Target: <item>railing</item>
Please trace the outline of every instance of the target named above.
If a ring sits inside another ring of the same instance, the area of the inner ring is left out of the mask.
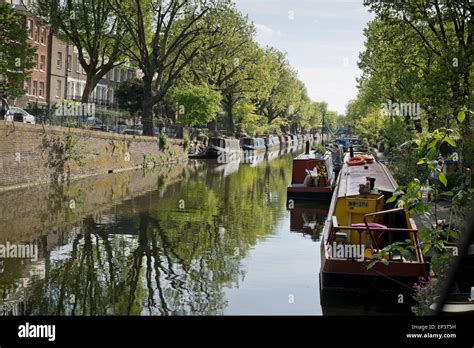
[[[362,245],[362,233],[367,231],[376,250],[382,250],[378,244],[377,239],[374,234],[379,234],[378,239],[386,233],[389,235],[389,245],[392,244],[392,233],[408,233],[411,238],[410,239],[413,243],[415,247],[416,262],[422,263],[423,261],[422,255],[418,243],[417,233],[419,229],[407,228],[390,228],[370,227],[367,218],[401,211],[405,212],[404,208],[397,208],[384,211],[366,214],[364,216],[364,221],[365,227],[359,226],[338,226],[337,216],[332,216],[332,228],[328,240],[328,244],[331,245],[334,241],[336,236],[336,232],[349,231],[357,231],[359,236],[359,245]],[[390,252],[390,260],[392,260],[392,256]]]

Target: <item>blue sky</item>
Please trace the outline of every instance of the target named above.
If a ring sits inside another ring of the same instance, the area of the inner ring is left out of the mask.
[[[271,45],[287,53],[291,65],[299,72],[299,77],[306,85],[310,98],[315,101],[327,101],[330,109],[342,114],[348,101],[356,96],[357,92],[355,79],[361,74],[357,66],[358,54],[364,47],[364,41],[363,30],[369,20],[373,17],[362,4],[362,0],[235,0],[237,7],[253,21],[257,30],[257,41],[263,46]]]

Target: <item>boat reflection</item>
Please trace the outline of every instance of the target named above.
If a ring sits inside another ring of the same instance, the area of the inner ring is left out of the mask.
[[[243,152],[242,163],[244,164],[248,164],[252,167],[256,166],[264,161],[266,157],[266,153],[264,152],[249,151],[245,151]]]
[[[328,213],[329,206],[321,204],[317,205],[314,204],[310,205],[298,205],[287,208],[290,212],[290,232],[302,233],[304,235],[310,236],[313,241],[319,241],[320,235],[324,225],[324,223]]]
[[[239,158],[217,166],[214,169],[214,173],[222,175],[224,177],[226,177],[238,171],[239,170],[240,162],[240,158]]]

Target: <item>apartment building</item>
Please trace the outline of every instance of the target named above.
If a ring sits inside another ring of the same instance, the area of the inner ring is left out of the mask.
[[[36,48],[34,59],[35,65],[31,72],[30,78],[24,81],[25,95],[15,99],[14,104],[27,109],[52,107],[59,102],[65,99],[80,101],[86,84],[86,73],[80,64],[78,51],[77,47],[68,44],[56,37],[50,28],[38,22],[28,11],[24,4],[28,5],[32,0],[0,0],[0,2],[8,2],[24,20],[27,29],[30,44]],[[106,74],[99,82],[90,95],[89,102],[96,104],[96,110],[117,110],[117,104],[115,98],[115,92],[119,84],[138,75],[137,69],[123,66],[114,69]]]
[[[34,56],[34,66],[28,79],[24,81],[25,95],[15,100],[13,103],[21,107],[25,107],[28,105],[35,105],[39,108],[47,108],[49,105],[50,90],[49,81],[50,41],[51,37],[50,32],[50,28],[40,23],[32,16],[28,12],[19,0],[14,1],[12,0],[8,2],[14,7],[16,11],[22,18],[27,29],[28,35],[28,41],[36,50]]]
[[[48,63],[50,68],[48,70],[50,73],[48,77],[49,81],[49,94],[48,105],[52,106],[64,99],[66,95],[66,83],[67,75],[66,71],[67,67],[67,53],[68,45],[53,34],[50,39],[51,43],[50,56],[51,58]]]

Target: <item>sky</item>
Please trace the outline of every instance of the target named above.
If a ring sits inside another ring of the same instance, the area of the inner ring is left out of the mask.
[[[238,9],[244,14],[248,14],[249,18],[255,25],[257,32],[256,39],[262,47],[272,46],[286,53],[292,67],[296,69],[299,77],[307,87],[310,98],[314,101],[327,101],[329,109],[344,115],[347,102],[357,96],[356,79],[361,73],[357,66],[358,55],[364,48],[364,41],[363,30],[367,24],[373,17],[362,4],[362,0],[235,0]]]

